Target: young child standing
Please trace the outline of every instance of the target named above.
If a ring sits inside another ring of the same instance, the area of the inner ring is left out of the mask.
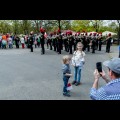
[[[84,55],[85,57],[85,53],[81,50],[83,49],[83,44],[80,42],[78,42],[76,48],[77,48],[75,52],[73,54],[72,60],[72,64],[74,67],[74,81],[71,83],[74,84],[77,86],[81,84],[80,79],[81,81],[81,71],[85,62]]]
[[[70,95],[67,89],[68,82],[70,77],[72,76],[70,67],[70,63],[71,59],[70,56],[66,55],[64,56],[63,57],[63,64],[62,68],[63,74],[63,80],[64,84],[63,91],[63,95],[66,96],[70,97]]]

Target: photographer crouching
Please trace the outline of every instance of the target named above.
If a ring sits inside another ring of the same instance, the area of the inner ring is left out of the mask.
[[[101,71],[100,73],[98,69],[95,70],[94,75],[94,82],[92,87],[90,91],[90,98],[93,100],[120,100],[120,58],[113,58],[112,60],[103,62],[103,66],[104,64],[108,69],[108,74],[109,78],[107,78],[104,71],[102,69],[102,73]],[[99,79],[101,76],[105,81],[107,84],[102,87],[98,89],[98,85]]]

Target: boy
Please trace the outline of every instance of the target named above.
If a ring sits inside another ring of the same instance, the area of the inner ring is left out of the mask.
[[[70,77],[72,77],[70,66],[70,60],[71,60],[70,56],[66,55],[64,56],[63,57],[63,64],[62,68],[63,74],[63,80],[64,84],[63,91],[63,95],[66,96],[70,97],[70,95],[67,89],[68,82]]]

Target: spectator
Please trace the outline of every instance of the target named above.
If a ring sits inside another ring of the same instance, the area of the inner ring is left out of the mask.
[[[108,74],[110,78],[110,79],[107,78],[104,71],[99,73],[97,72],[99,71],[95,70],[94,75],[94,82],[92,87],[90,91],[90,96],[92,100],[120,100],[120,58],[114,58],[110,61],[106,61],[102,64],[105,65],[108,69]],[[98,82],[100,77],[101,77],[108,83],[102,87],[98,89]]]
[[[75,84],[77,86],[81,84],[80,79],[81,81],[81,73],[83,66],[85,62],[85,57],[84,59],[85,53],[81,50],[83,49],[83,45],[80,41],[79,43],[78,41],[76,50],[73,54],[72,60],[72,64],[74,67],[74,81],[72,82],[73,86]]]
[[[24,41],[24,36],[22,36],[20,40],[22,45],[23,50],[24,49],[25,39]]]
[[[70,56],[66,55],[64,56],[63,57],[63,63],[62,67],[63,75],[63,80],[64,84],[63,91],[63,95],[66,96],[70,97],[70,95],[67,89],[68,82],[70,77],[72,77],[70,66],[70,60],[71,60]]]

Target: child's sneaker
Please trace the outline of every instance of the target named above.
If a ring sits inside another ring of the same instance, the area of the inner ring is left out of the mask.
[[[77,86],[81,84],[80,82],[76,82],[75,85]]]
[[[77,81],[73,81],[72,84],[74,85],[76,82]]]
[[[68,93],[70,93],[70,90],[67,90]]]
[[[70,94],[68,93],[63,93],[64,96],[70,97]]]

